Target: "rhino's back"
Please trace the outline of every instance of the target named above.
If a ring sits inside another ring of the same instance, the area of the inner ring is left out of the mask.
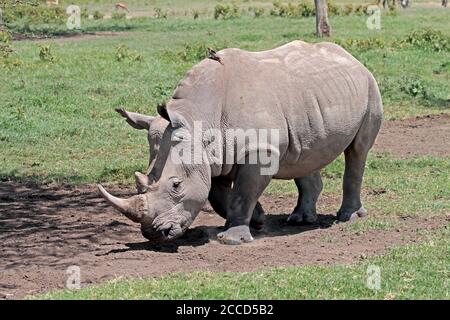
[[[291,177],[293,167],[298,167],[299,162],[304,171],[297,174],[305,174],[324,166],[334,159],[351,143],[362,122],[368,107],[368,90],[371,74],[364,66],[338,45],[328,43],[310,44],[300,41],[295,41],[275,49],[261,52],[249,52],[236,49],[227,49],[221,52],[225,66],[232,64],[227,70],[228,88],[226,97],[228,116],[234,127],[255,128],[275,128],[280,130],[280,140],[281,164],[280,177]]]

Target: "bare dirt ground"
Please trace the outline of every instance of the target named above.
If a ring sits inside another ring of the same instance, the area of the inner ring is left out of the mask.
[[[385,152],[397,158],[407,158],[426,155],[435,156],[450,156],[450,113],[438,115],[432,115],[403,120],[389,121],[384,121],[382,128],[375,144],[374,150],[377,152]]]
[[[129,34],[128,32],[113,32],[106,31],[102,32],[80,33],[64,34],[59,36],[35,35],[27,35],[19,33],[12,33],[12,37],[14,41],[19,41],[30,40],[38,42],[47,41],[51,40],[57,42],[77,41],[88,40],[95,40],[102,37],[125,36]]]
[[[207,207],[200,214],[186,235],[172,243],[158,245],[147,242],[141,235],[138,226],[117,213],[100,198],[93,185],[76,186],[28,185],[11,182],[0,182],[0,298],[15,299],[65,287],[67,266],[80,265],[83,286],[119,277],[133,277],[158,276],[173,272],[206,270],[215,271],[249,271],[269,266],[288,266],[311,264],[349,264],[383,252],[390,247],[420,241],[419,230],[432,230],[448,223],[448,217],[429,219],[405,216],[399,218],[396,228],[391,230],[376,230],[357,233],[336,222],[335,215],[340,199],[323,194],[319,202],[320,219],[317,224],[310,226],[291,226],[284,223],[296,202],[296,197],[263,195],[261,202],[267,213],[266,228],[260,233],[254,231],[255,241],[241,246],[227,246],[219,244],[215,238],[225,221]],[[450,146],[449,114],[385,123],[376,146],[376,152],[386,152],[402,158],[424,154],[450,156]],[[127,196],[135,192],[133,187],[110,186],[112,193],[122,196]],[[370,193],[364,196],[368,202],[377,193]],[[369,212],[376,216],[378,212]]]

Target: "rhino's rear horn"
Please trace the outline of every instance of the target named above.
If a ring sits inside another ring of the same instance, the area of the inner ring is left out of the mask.
[[[118,108],[114,110],[119,113],[122,117],[126,118],[126,121],[134,128],[139,130],[144,129],[149,130],[150,127],[152,122],[155,118],[155,117],[144,115],[137,113],[127,111],[122,107]]]
[[[110,194],[99,184],[97,186],[101,194],[106,201],[130,219],[135,222],[139,222],[143,219],[143,214],[146,208],[146,201],[144,196],[134,196],[128,199],[122,199],[114,196]]]
[[[134,175],[135,175],[136,183],[137,188],[139,193],[145,193],[147,190],[149,186],[149,178],[148,176],[144,174],[139,172],[135,172]]]

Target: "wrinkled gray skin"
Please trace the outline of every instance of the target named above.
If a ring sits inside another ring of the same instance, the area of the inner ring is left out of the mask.
[[[249,52],[237,49],[226,49],[217,53],[223,63],[208,59],[203,60],[188,72],[175,91],[166,109],[160,109],[160,115],[171,122],[164,133],[170,135],[175,129],[182,128],[192,133],[194,121],[202,121],[203,129],[218,128],[224,132],[228,128],[278,129],[280,134],[279,149],[280,155],[278,172],[272,176],[261,175],[262,164],[225,164],[226,153],[231,151],[225,148],[223,164],[206,160],[197,165],[179,164],[173,161],[171,156],[176,152],[175,146],[191,143],[182,136],[171,141],[169,153],[158,181],[150,186],[145,193],[126,199],[115,198],[99,186],[101,192],[108,201],[133,221],[140,222],[143,235],[149,239],[172,239],[182,235],[192,222],[208,198],[213,179],[233,182],[227,205],[227,229],[218,235],[218,241],[227,244],[237,244],[254,240],[248,227],[258,198],[272,179],[294,179],[300,194],[297,205],[288,219],[293,223],[316,220],[316,201],[322,189],[320,170],[344,152],[345,158],[345,169],[343,181],[343,200],[337,216],[340,221],[345,221],[366,215],[360,197],[363,174],[367,155],[377,136],[382,120],[382,102],[377,84],[371,73],[340,46],[330,43],[308,44],[297,40],[278,48],[262,52]]]
[[[150,185],[158,181],[159,179],[170,149],[171,139],[170,135],[163,135],[170,123],[170,122],[160,116],[150,116],[128,111],[120,107],[116,111],[125,118],[128,124],[134,128],[140,130],[147,130],[148,133],[147,138],[149,145],[149,163],[148,168],[145,174],[135,171],[136,187],[139,194],[143,194],[149,189]],[[222,217],[226,220],[226,210],[228,198],[231,193],[231,185],[219,179],[213,179],[208,199],[214,210]],[[263,227],[264,221],[264,211],[258,201],[254,210],[250,225],[254,228],[259,230]]]

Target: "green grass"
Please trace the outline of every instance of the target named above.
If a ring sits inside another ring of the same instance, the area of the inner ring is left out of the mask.
[[[450,224],[434,235],[429,235],[423,243],[392,249],[386,255],[370,259],[355,266],[334,266],[330,267],[310,266],[266,269],[254,272],[232,273],[216,273],[200,272],[185,274],[173,274],[160,278],[132,280],[117,280],[102,285],[83,288],[78,291],[61,291],[30,298],[49,299],[450,299]],[[372,290],[367,287],[368,266],[378,266],[381,272],[380,290]]]
[[[319,41],[313,36],[314,18],[295,19],[266,17],[259,19],[244,17],[230,21],[217,21],[213,19],[194,20],[185,18],[174,18],[161,20],[141,19],[136,22],[106,22],[136,24],[141,31],[120,36],[81,41],[47,41],[56,59],[54,63],[40,61],[39,56],[39,43],[27,41],[13,43],[16,52],[10,59],[20,59],[20,67],[0,67],[3,78],[7,79],[0,88],[0,145],[0,179],[28,180],[79,183],[101,181],[130,183],[133,171],[144,169],[147,161],[146,141],[143,133],[131,130],[112,109],[121,105],[131,110],[155,115],[155,105],[168,99],[185,72],[202,57],[204,47],[239,47],[251,50],[264,50],[299,38],[309,41]],[[380,83],[385,104],[385,115],[387,119],[408,117],[417,115],[447,112],[450,95],[448,84],[448,71],[445,65],[450,59],[450,52],[435,52],[412,47],[388,48],[351,48],[352,53],[368,66]],[[414,20],[426,10],[428,18],[420,23],[425,26],[443,30],[448,37],[450,28],[441,27],[449,24],[448,15],[443,10],[421,9],[422,11],[409,10],[396,17],[384,17],[385,30],[377,33],[366,30],[364,17],[333,17],[334,39],[363,39],[369,36],[379,37],[390,43],[409,34],[415,26]],[[400,90],[404,77],[411,79],[419,78],[429,94],[429,98],[412,97]],[[117,48],[122,43],[143,56],[143,62],[132,61],[118,62],[116,58]]]

